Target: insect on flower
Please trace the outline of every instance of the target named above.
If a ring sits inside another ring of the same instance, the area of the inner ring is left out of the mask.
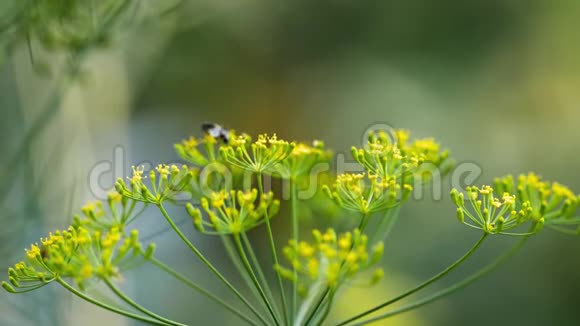
[[[216,139],[221,139],[225,144],[229,143],[230,133],[227,129],[223,128],[221,125],[214,123],[209,122],[207,123],[203,123],[201,128],[203,132],[207,134]]]
[[[40,250],[41,257],[44,259],[48,259],[49,257],[49,253],[47,247],[43,246],[42,246]]]

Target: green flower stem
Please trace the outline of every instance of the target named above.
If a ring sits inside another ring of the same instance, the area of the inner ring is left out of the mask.
[[[266,325],[268,325],[268,323],[246,298],[213,266],[203,255],[187,238],[175,224],[161,203],[157,204],[162,214],[173,229],[177,234],[186,244],[192,251],[220,280],[251,310],[254,315],[258,318]]]
[[[296,244],[299,242],[299,229],[298,210],[298,206],[297,185],[295,179],[290,179],[291,197],[291,209],[292,231],[292,237]],[[290,324],[294,324],[294,319],[296,315],[298,302],[297,293],[297,282],[298,274],[295,267],[293,270],[293,274],[296,281],[292,283],[292,297],[290,313]]]
[[[12,286],[7,283],[3,281],[2,283],[2,287],[8,292],[14,294],[21,294],[30,292],[36,290],[45,286],[51,283],[53,281],[50,281],[46,283],[42,283],[37,285],[31,286],[21,286],[19,287],[24,289],[19,291],[18,291],[13,288]]]
[[[553,230],[567,235],[578,236],[579,234],[578,230],[568,229],[567,228],[554,225],[549,225],[549,224],[545,226]]]
[[[387,238],[391,232],[399,217],[400,216],[399,211],[399,206],[398,206],[387,210],[387,211],[377,226],[375,230],[370,237],[370,243],[374,243]]]
[[[370,214],[366,213],[363,213],[361,220],[359,224],[358,229],[362,232],[360,233],[364,233],[365,230],[367,226],[370,219]]]
[[[276,248],[271,227],[267,210],[266,209],[264,219],[265,217],[265,223],[271,250],[272,252],[272,258],[275,266],[279,265]],[[288,312],[285,292],[281,276],[279,273],[276,273],[277,280],[281,298],[284,317],[286,324],[289,324]],[[261,197],[264,193],[264,190],[262,178],[262,174],[258,172],[257,176],[258,184],[258,190]]]
[[[188,279],[184,276],[170,267],[165,264],[154,257],[150,257],[148,260],[155,266],[162,270],[171,276],[180,281],[191,288],[200,293],[209,299],[217,303],[234,314],[242,319],[252,325],[259,325],[256,322],[241,312],[231,305],[195,283]]]
[[[261,300],[260,294],[259,293],[254,286],[253,282],[250,276],[247,272],[240,258],[234,245],[231,240],[228,236],[222,235],[221,238],[227,253],[239,274],[244,280],[247,286],[251,291],[256,298],[256,299]]]
[[[308,296],[303,300],[299,310],[294,321],[294,326],[306,325],[308,323],[304,320],[310,320],[312,314],[314,313],[313,310],[318,308],[318,306],[323,299],[326,294],[326,282],[320,282],[322,283],[317,283],[308,290]]]
[[[350,324],[350,326],[363,325],[380,320],[418,308],[454,293],[466,287],[488,274],[514,255],[524,244],[529,237],[528,235],[519,241],[509,250],[492,262],[472,275],[457,283],[439,291],[429,296],[396,309],[378,316],[366,320],[358,323]]]
[[[321,325],[326,319],[329,315],[330,312],[332,308],[333,303],[335,296],[335,292],[333,289],[331,292],[330,290],[328,297],[328,301],[325,307],[325,309],[321,316],[317,322],[316,325]]]
[[[112,306],[104,303],[92,298],[73,287],[69,284],[60,278],[56,278],[56,281],[72,293],[81,298],[93,304],[102,308],[121,315],[138,320],[152,324],[157,325],[163,325],[165,326],[170,324],[138,315]]]
[[[339,326],[346,325],[346,324],[354,321],[364,317],[387,306],[399,301],[404,298],[417,292],[440,279],[445,276],[454,269],[460,265],[476,251],[484,241],[488,235],[487,233],[484,233],[477,242],[473,245],[471,249],[460,258],[442,271],[431,278],[420,284],[414,288],[400,295],[377,306],[361,313],[342,322],[337,325]]]
[[[153,318],[173,326],[185,326],[185,324],[180,323],[163,317],[145,308],[138,304],[124,293],[109,280],[105,278],[104,282],[109,288],[113,292],[122,300],[137,310]]]
[[[259,292],[261,297],[273,319],[276,325],[281,325],[276,314],[273,309],[271,302],[269,301],[254,272],[243,247],[240,238],[240,236],[236,234],[234,237],[237,248],[240,256],[246,268],[247,273],[251,276],[253,282],[255,287]]]
[[[320,308],[324,306],[324,303],[328,297],[331,290],[327,287],[320,297],[319,301],[313,306],[314,308],[310,313],[310,314],[306,320],[305,319],[304,325],[309,325],[312,320],[313,320]]]
[[[547,226],[550,225],[576,225],[580,224],[580,218],[578,217],[572,217],[570,218],[560,218],[553,220],[546,224]],[[546,215],[546,220],[548,220],[547,216]]]
[[[254,267],[256,269],[257,275],[261,283],[265,288],[265,292],[271,302],[276,302],[271,290],[269,286],[268,287],[268,282],[262,269],[255,253],[252,247],[252,245],[247,236],[245,232],[242,232],[242,241],[246,249]],[[280,319],[280,314],[275,304],[273,307],[276,314]]]
[[[307,297],[303,300],[301,305],[295,317],[295,321],[294,321],[293,325],[297,326],[306,325],[302,322],[309,313],[314,306],[313,303],[318,297],[318,293],[325,289],[326,289],[326,284],[319,281],[310,287]]]

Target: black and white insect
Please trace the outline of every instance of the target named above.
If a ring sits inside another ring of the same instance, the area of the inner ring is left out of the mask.
[[[207,134],[216,139],[221,139],[225,144],[229,143],[230,132],[226,129],[221,126],[221,125],[215,123],[211,123],[207,122],[209,123],[203,123],[201,128],[203,132]]]

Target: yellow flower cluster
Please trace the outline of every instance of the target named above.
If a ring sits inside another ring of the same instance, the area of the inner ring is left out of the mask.
[[[376,175],[380,178],[384,178],[389,179],[394,178],[398,180],[410,177],[420,168],[421,176],[429,176],[432,169],[441,168],[446,161],[449,155],[449,151],[441,151],[440,145],[431,138],[419,139],[413,141],[409,143],[408,140],[410,136],[409,132],[405,130],[397,129],[390,134],[385,131],[371,132],[365,148],[352,147],[352,154],[355,160],[360,164],[371,174]]]
[[[180,167],[173,165],[160,164],[155,169],[150,171],[148,177],[150,181],[150,188],[145,183],[146,175],[143,167],[132,167],[133,172],[131,177],[129,177],[129,186],[123,179],[119,178],[115,185],[117,192],[123,196],[132,199],[136,201],[154,204],[159,204],[168,199],[174,199],[184,191],[189,190],[192,181],[198,173],[197,169],[183,165]]]
[[[220,135],[216,136],[216,132],[207,132],[202,140],[192,137],[174,145],[178,155],[186,161],[194,165],[205,168],[214,173],[208,173],[204,175],[203,184],[194,182],[189,190],[195,198],[199,198],[207,189],[216,190],[223,189],[225,184],[230,188],[240,189],[247,172],[268,174],[284,179],[291,179],[297,182],[303,182],[317,164],[328,162],[332,156],[332,152],[326,149],[322,141],[314,141],[310,144],[299,142],[290,142],[279,139],[277,135],[260,134],[255,142],[248,134],[236,135],[234,131],[222,129],[218,132],[227,133],[227,137]]]
[[[383,211],[396,206],[408,199],[411,194],[413,189],[411,185],[407,184],[398,184],[395,178],[381,178],[376,175],[366,174],[343,174],[337,176],[332,190],[327,186],[323,187],[324,192],[338,205],[346,209],[367,214],[379,211]]]
[[[413,190],[413,185],[418,181],[423,182],[430,178],[436,170],[444,168],[448,161],[449,152],[440,150],[440,145],[430,138],[416,140],[409,142],[410,135],[407,131],[398,129],[390,133],[383,131],[371,132],[364,148],[352,147],[352,154],[354,158],[367,172],[362,174],[343,174],[338,176],[332,188],[325,186],[322,190],[337,204],[346,209],[364,214],[387,210],[401,204],[409,198]]]
[[[107,209],[104,208],[105,204],[100,201],[90,201],[81,208],[81,214],[76,214],[73,218],[73,227],[77,228],[82,227],[86,229],[98,231],[106,230],[117,227],[123,230],[125,226],[139,216],[139,213],[135,213],[135,209],[137,205],[136,201],[123,196],[116,191],[112,191],[108,195],[106,203]]]
[[[278,212],[280,204],[279,200],[274,199],[273,193],[271,192],[259,196],[256,188],[246,192],[240,191],[224,191],[212,192],[209,196],[201,198],[201,207],[207,216],[207,220],[203,218],[203,214],[201,210],[188,203],[186,207],[188,214],[192,217],[194,225],[198,231],[207,234],[217,235],[230,234],[238,234],[249,230],[265,222],[266,218],[271,218]]]
[[[199,139],[193,136],[184,140],[181,143],[173,145],[178,155],[187,162],[196,166],[204,166],[213,162],[221,162],[222,158],[220,155],[219,148],[224,144],[207,132],[203,137],[204,138]],[[238,138],[233,130],[228,130],[229,137],[234,138]]]
[[[138,231],[134,230],[126,237],[119,228],[115,227],[105,231],[90,231],[84,227],[71,227],[67,230],[52,232],[45,238],[41,238],[41,244],[32,244],[26,251],[27,262],[18,262],[14,267],[9,269],[9,278],[11,285],[3,282],[3,287],[10,292],[22,292],[41,287],[59,278],[72,278],[82,290],[89,282],[99,279],[108,279],[119,276],[119,272],[135,265],[139,257],[143,255],[152,255],[153,247],[148,248],[147,253],[143,253],[141,245],[138,239]],[[14,287],[22,289],[19,291],[15,291]]]
[[[544,218],[546,225],[556,230],[566,233],[576,233],[580,234],[580,218],[577,214],[577,210],[580,203],[580,197],[567,187],[556,182],[545,181],[539,176],[533,173],[527,173],[529,174],[517,176],[517,185],[512,176],[508,176],[501,178],[495,179],[495,187],[503,191],[508,191],[515,192],[522,201],[528,201],[534,212],[534,220]]]
[[[348,279],[352,278],[358,273],[368,269],[379,261],[383,253],[383,242],[378,242],[369,253],[368,244],[368,238],[357,229],[353,231],[337,235],[333,229],[328,229],[324,234],[318,230],[313,230],[314,244],[303,241],[297,242],[290,240],[289,245],[284,248],[283,252],[290,264],[291,268],[276,266],[277,272],[282,276],[294,282],[298,282],[303,286],[318,281],[323,281],[330,289],[335,289]],[[383,274],[381,269],[377,269],[371,279],[371,283],[376,283]]]
[[[292,151],[288,157],[279,164],[275,165],[271,172],[276,173],[282,176],[282,178],[289,179],[294,179],[308,174],[316,164],[330,161],[332,156],[332,152],[324,148],[324,143],[321,141],[314,141],[311,146],[304,143],[296,143]]]
[[[542,228],[545,222],[544,217],[539,217],[536,211],[528,200],[523,202],[516,200],[516,195],[509,192],[501,192],[501,197],[491,186],[471,186],[466,189],[466,195],[453,188],[451,192],[451,197],[457,208],[457,216],[460,222],[470,227],[482,230],[488,234],[521,235],[527,235],[539,232]],[[519,232],[520,233],[506,232],[512,229],[516,228],[527,222],[532,222],[532,228],[525,233]],[[465,196],[467,196],[468,206],[466,206]]]
[[[269,136],[266,134],[261,134],[255,142],[251,143],[251,138],[247,135],[233,136],[229,144],[219,148],[220,152],[225,161],[232,165],[242,169],[258,173],[262,173],[274,168],[278,164],[282,162],[293,153],[295,147],[295,143],[291,143],[277,138],[276,134]]]

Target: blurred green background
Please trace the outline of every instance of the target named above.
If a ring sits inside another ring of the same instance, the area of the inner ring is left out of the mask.
[[[434,136],[461,162],[472,162],[484,169],[478,183],[490,183],[494,176],[531,171],[565,184],[580,193],[580,82],[579,1],[468,0],[409,1],[281,0],[184,0],[176,10],[164,11],[159,0],[144,1],[107,42],[86,52],[79,60],[81,71],[73,82],[63,84],[60,78],[74,57],[68,49],[47,50],[33,37],[29,47],[23,33],[8,33],[19,24],[24,1],[5,1],[0,8],[2,43],[8,44],[0,59],[0,266],[3,270],[20,259],[24,247],[55,228],[64,228],[83,202],[96,196],[91,170],[104,163],[126,172],[133,163],[176,161],[172,144],[192,134],[199,135],[201,122],[212,121],[247,133],[274,132],[286,139],[322,139],[338,153],[348,153],[351,145],[359,145],[367,127],[378,122],[409,129],[417,136]],[[532,239],[514,259],[465,291],[382,324],[403,325],[579,325],[577,304],[580,300],[580,240],[547,231]],[[425,199],[405,204],[400,221],[386,245],[384,264],[387,271],[384,281],[372,291],[357,288],[344,294],[333,314],[338,319],[384,300],[441,270],[468,249],[478,235],[457,223],[451,202],[445,196],[441,201]],[[0,325],[123,325],[129,322],[81,302],[55,286],[48,290],[18,297],[0,293]],[[126,274],[123,286],[151,309],[191,324],[235,324],[221,310],[150,268]],[[228,295],[170,232],[157,236],[160,257],[223,295]],[[512,239],[494,238],[468,263],[435,288],[462,278],[512,244]],[[233,278],[235,274],[222,256],[218,241],[189,234]],[[165,227],[158,214],[152,209],[141,226],[152,235]],[[286,242],[287,222],[282,214],[274,223],[280,243]],[[101,188],[112,188],[114,173],[105,173],[97,180]],[[176,220],[186,220],[182,210],[175,209]],[[304,225],[324,225],[329,221],[322,219]],[[253,234],[256,244],[264,243],[259,234]],[[444,194],[450,189],[446,178]]]

